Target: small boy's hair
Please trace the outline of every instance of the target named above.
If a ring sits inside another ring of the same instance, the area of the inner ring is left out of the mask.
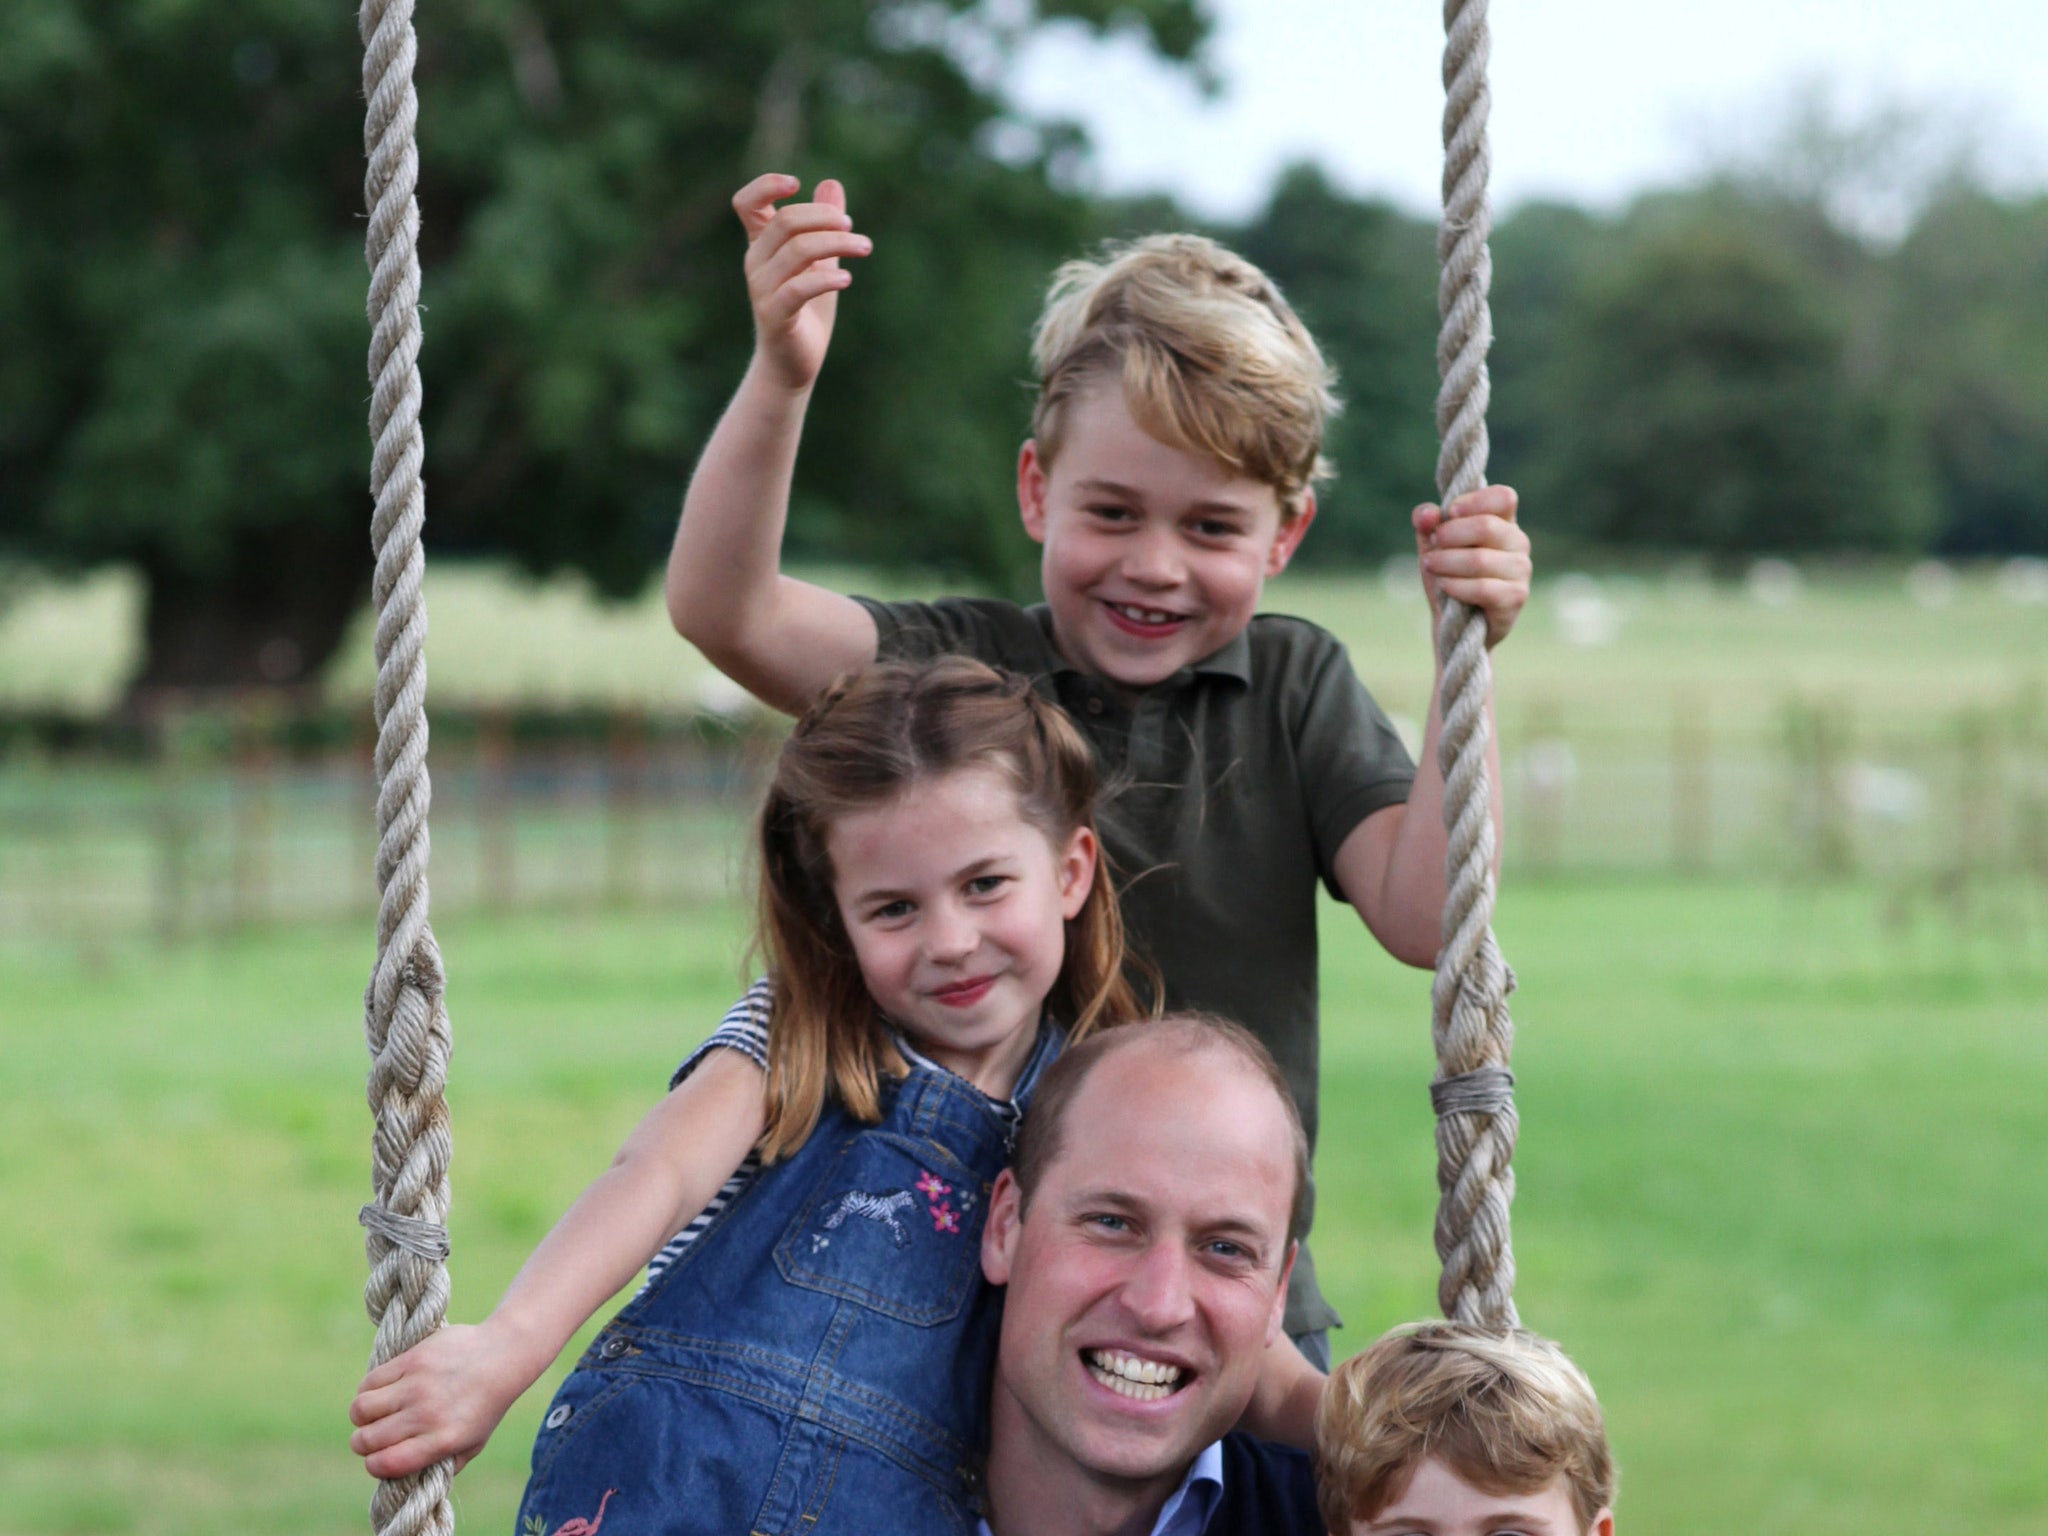
[[[1031,431],[1047,464],[1056,457],[1067,425],[1066,407],[1077,395],[1101,381],[1120,380],[1126,407],[1141,428],[1165,444],[1208,455],[1242,475],[1274,487],[1287,520],[1303,510],[1309,488],[1332,473],[1320,451],[1327,419],[1339,409],[1332,371],[1303,323],[1262,270],[1212,240],[1192,234],[1161,234],[1106,247],[1099,260],[1071,260],[1056,271],[1034,334],[1033,354],[1040,390]]]
[[[1421,1462],[1434,1455],[1470,1485],[1495,1495],[1531,1494],[1563,1475],[1582,1531],[1614,1503],[1617,1477],[1600,1408],[1589,1380],[1555,1343],[1523,1330],[1497,1334],[1453,1322],[1426,1322],[1394,1330],[1331,1373],[1316,1419],[1316,1460],[1320,1510],[1331,1532],[1344,1532],[1353,1521],[1374,1519],[1401,1495]]]

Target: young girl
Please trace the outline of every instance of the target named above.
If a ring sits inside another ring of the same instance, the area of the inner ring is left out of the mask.
[[[546,1413],[520,1515],[520,1536],[596,1528],[607,1517],[623,1532],[972,1532],[998,1308],[979,1271],[978,1238],[989,1188],[1006,1161],[1019,1106],[1061,1044],[1135,1015],[1114,894],[1098,870],[1093,754],[1069,722],[1021,681],[965,659],[874,667],[829,693],[799,723],[781,753],[760,819],[761,943],[769,961],[766,1079],[740,1050],[702,1050],[533,1255],[484,1324],[450,1327],[367,1375],[352,1408],[353,1446],[376,1476],[398,1476],[449,1456],[464,1464],[583,1322],[659,1250],[666,1263],[594,1341]]]

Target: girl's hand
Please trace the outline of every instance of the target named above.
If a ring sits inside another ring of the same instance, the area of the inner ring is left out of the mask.
[[[365,1469],[377,1478],[405,1477],[452,1455],[457,1472],[481,1450],[509,1407],[533,1380],[507,1364],[512,1353],[484,1326],[451,1325],[367,1374],[348,1413],[356,1426],[349,1448],[365,1459]]]
[[[769,174],[757,178],[733,196],[733,205],[749,237],[745,271],[755,319],[757,360],[776,382],[793,391],[809,390],[821,370],[833,329],[838,291],[850,284],[852,274],[840,265],[842,259],[868,255],[872,241],[853,232],[841,183],[828,179],[817,184],[815,201],[776,207],[776,201],[794,196],[802,185],[793,175]]]
[[[1429,503],[1416,507],[1412,515],[1424,586],[1433,616],[1439,613],[1444,595],[1483,611],[1487,622],[1486,644],[1490,649],[1508,634],[1529,598],[1532,565],[1529,538],[1516,522],[1518,497],[1512,488],[1495,484],[1470,493],[1443,509]]]

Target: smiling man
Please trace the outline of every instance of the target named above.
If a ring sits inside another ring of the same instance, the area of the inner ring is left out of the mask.
[[[983,1272],[1008,1290],[993,1391],[988,1486],[991,1536],[1227,1536],[1234,1532],[1321,1533],[1307,1454],[1229,1433],[1250,1402],[1266,1349],[1281,1335],[1287,1281],[1306,1204],[1307,1140],[1277,1067],[1247,1030],[1209,1018],[1184,1015],[1103,1032],[1068,1053],[1042,1081],[1010,1168],[997,1182],[983,1239]]]

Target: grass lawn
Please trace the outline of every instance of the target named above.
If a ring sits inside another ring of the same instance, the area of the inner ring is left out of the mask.
[[[1991,568],[1964,568],[1939,605],[1911,600],[1899,566],[1815,567],[1781,604],[1760,603],[1741,583],[1708,582],[1682,568],[1667,574],[1609,575],[1592,585],[1541,558],[1529,610],[1497,658],[1505,728],[1667,742],[1677,710],[1725,748],[1776,735],[1788,699],[1819,699],[1848,712],[1866,746],[1942,731],[1963,708],[2018,711],[2010,729],[2039,735],[2048,679],[2048,604],[2017,600]],[[429,652],[434,700],[443,703],[689,707],[715,695],[715,673],[670,627],[657,583],[627,603],[604,603],[573,575],[536,582],[495,563],[434,561],[425,580],[433,631]],[[139,658],[143,589],[133,572],[112,567],[72,581],[29,575],[0,566],[0,706],[57,707],[89,713],[111,707]],[[1389,709],[1419,721],[1426,713],[1432,656],[1425,607],[1409,577],[1295,571],[1268,585],[1264,607],[1322,622],[1348,643],[1362,677]],[[328,695],[344,703],[369,699],[374,671],[367,609],[324,673]],[[930,579],[829,568],[803,573],[836,589],[896,598],[953,590]]]
[[[1524,983],[1516,998],[1524,1134],[1516,1221],[1524,1318],[1567,1342],[1602,1388],[1622,1463],[1624,1525],[1661,1536],[1881,1536],[1939,1529],[2012,1536],[2048,1529],[2048,1029],[2048,960],[1942,929],[1884,931],[1869,888],[1804,893],[1766,884],[1523,883],[1509,890],[1498,927]],[[0,1533],[360,1532],[369,1488],[345,1447],[344,1407],[369,1346],[355,1210],[366,1193],[368,1132],[357,1002],[371,956],[365,931],[311,928],[170,952],[114,949],[93,966],[26,952],[0,956],[0,1316]],[[470,919],[444,926],[456,1031],[455,1318],[479,1318],[550,1220],[607,1158],[683,1050],[706,1031],[740,979],[737,913],[719,906],[688,913]],[[1320,1266],[1350,1324],[1340,1352],[1434,1304],[1426,978],[1391,965],[1334,910],[1328,947]],[[545,1387],[531,1393],[456,1486],[465,1529],[508,1530]]]

